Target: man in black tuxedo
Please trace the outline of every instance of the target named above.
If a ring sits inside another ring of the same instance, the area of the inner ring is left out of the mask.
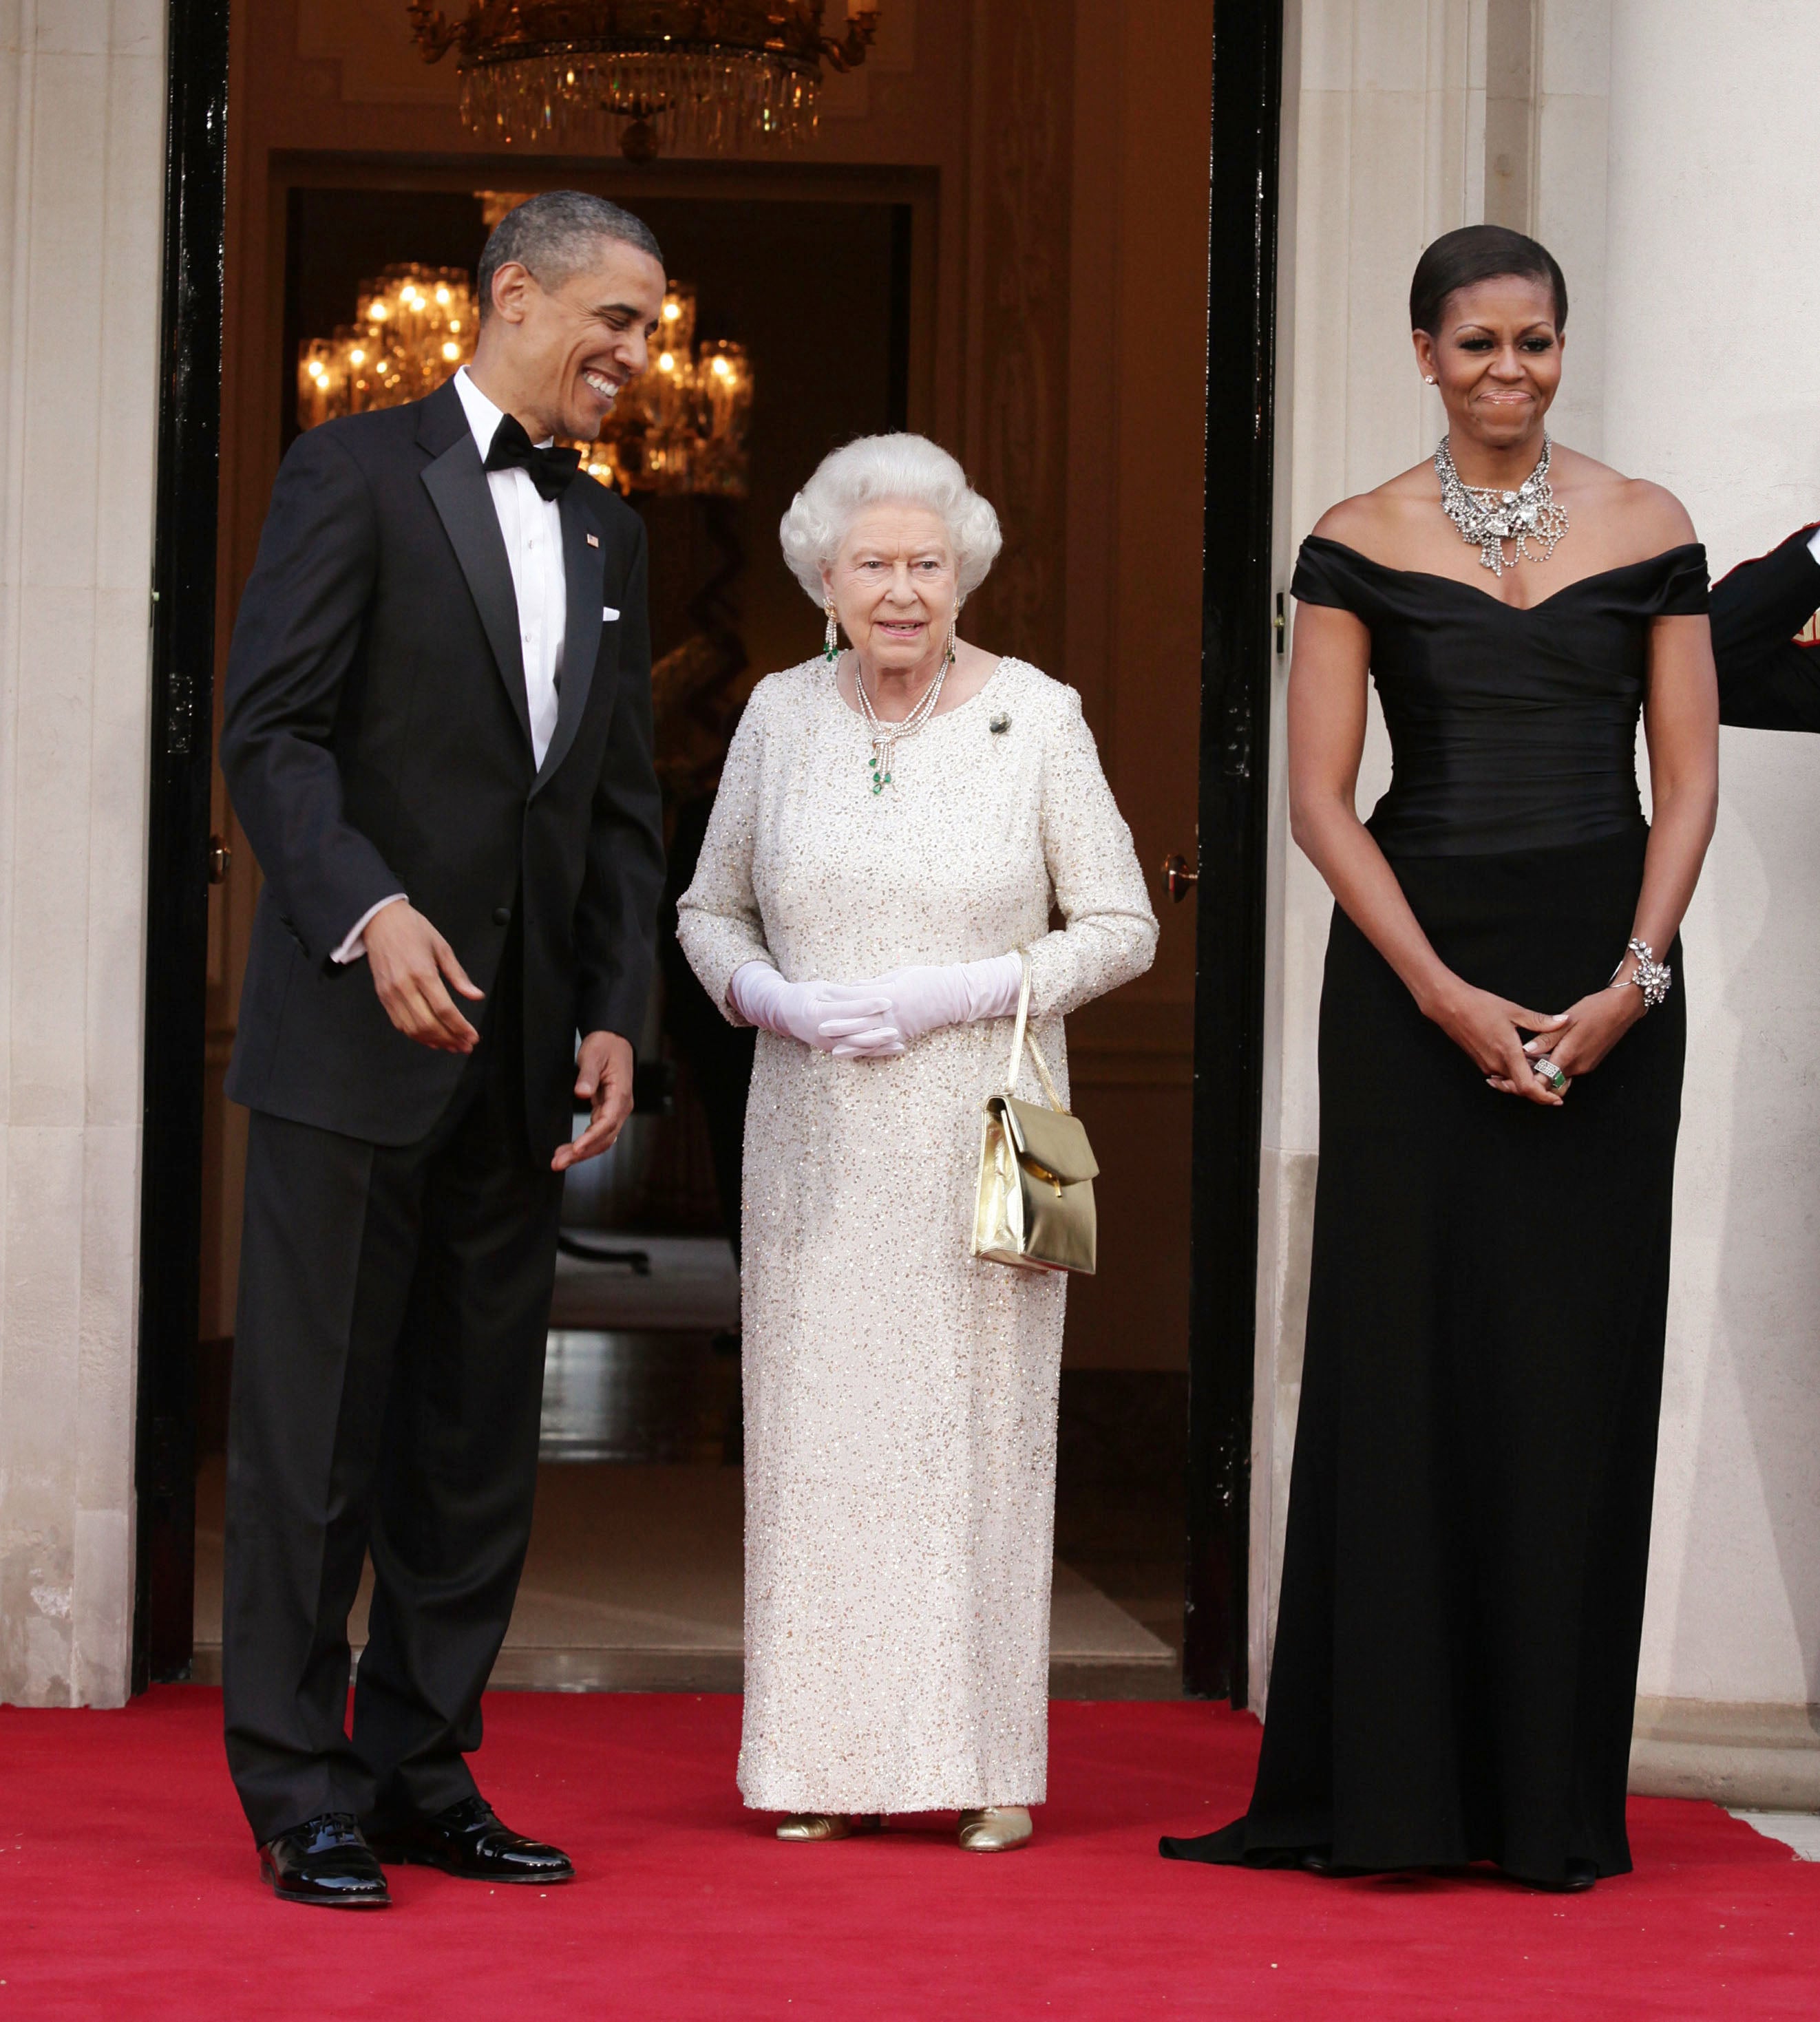
[[[533,197],[492,232],[477,276],[481,320],[473,364],[422,403],[328,422],[300,438],[285,459],[235,629],[221,756],[232,801],[265,873],[227,1090],[251,1111],[229,1441],[224,1655],[228,1759],[270,1882],[287,1900],[357,1906],[388,1900],[381,1859],[414,1860],[492,1881],[567,1880],[565,1856],[507,1830],[479,1794],[464,1757],[480,1743],[480,1699],[507,1626],[531,1527],[547,1319],[564,1171],[612,1144],[628,1115],[663,875],[660,805],[652,755],[645,542],[640,520],[550,438],[594,438],[621,385],[642,370],[666,285],[657,243],[641,221],[601,199],[561,191]],[[349,1616],[369,1546],[377,1580],[348,1735]],[[570,1143],[578,1100],[592,1115]]]
[[[1722,723],[1747,728],[1820,730],[1820,646],[1804,637],[1820,604],[1820,535],[1811,525],[1792,535],[1767,555],[1739,565],[1712,589],[1711,618]]]

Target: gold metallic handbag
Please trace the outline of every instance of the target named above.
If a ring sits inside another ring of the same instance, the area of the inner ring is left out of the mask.
[[[975,1257],[1023,1269],[1095,1272],[1097,1225],[1092,1182],[1098,1170],[1084,1124],[1064,1109],[1034,1035],[1027,1034],[1031,983],[1029,959],[1019,950],[1022,979],[1005,1090],[986,1100],[972,1251]],[[1026,1038],[1049,1107],[1014,1095]]]

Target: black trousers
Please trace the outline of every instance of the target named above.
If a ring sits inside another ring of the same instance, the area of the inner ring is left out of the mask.
[[[481,1743],[481,1697],[508,1625],[532,1525],[544,1357],[562,1182],[528,1147],[515,989],[499,988],[455,1099],[430,1137],[408,1148],[386,1148],[255,1112],[251,1119],[228,1444],[223,1663],[228,1761],[258,1842],[327,1810],[353,1812],[372,1824],[439,1810],[474,1793],[464,1755]],[[377,1581],[348,1734],[349,1617],[369,1548]]]

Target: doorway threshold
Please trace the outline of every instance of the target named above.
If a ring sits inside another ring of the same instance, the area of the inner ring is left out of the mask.
[[[539,1468],[538,1518],[513,1620],[492,1680],[494,1688],[583,1692],[738,1692],[743,1666],[743,1481],[737,1467],[691,1465],[593,1465],[554,1462]],[[1051,1696],[1091,1699],[1175,1698],[1181,1692],[1179,1653],[1074,1569],[1056,1563],[1051,1619]],[[199,1481],[195,1683],[220,1683],[223,1470],[218,1458],[206,1465]],[[364,1641],[372,1573],[368,1567],[349,1626],[356,1654]]]

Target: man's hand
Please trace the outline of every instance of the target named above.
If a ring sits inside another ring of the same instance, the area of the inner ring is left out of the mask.
[[[393,1026],[411,1040],[434,1049],[468,1054],[474,1049],[479,1035],[451,998],[448,985],[470,1001],[481,1002],[485,994],[468,978],[445,938],[406,900],[386,905],[367,923],[364,939],[374,986]]]
[[[575,1094],[590,1103],[591,1119],[587,1128],[575,1141],[558,1147],[552,1157],[552,1170],[560,1173],[612,1147],[633,1108],[634,1052],[630,1042],[616,1033],[602,1030],[587,1034],[581,1043]]]

